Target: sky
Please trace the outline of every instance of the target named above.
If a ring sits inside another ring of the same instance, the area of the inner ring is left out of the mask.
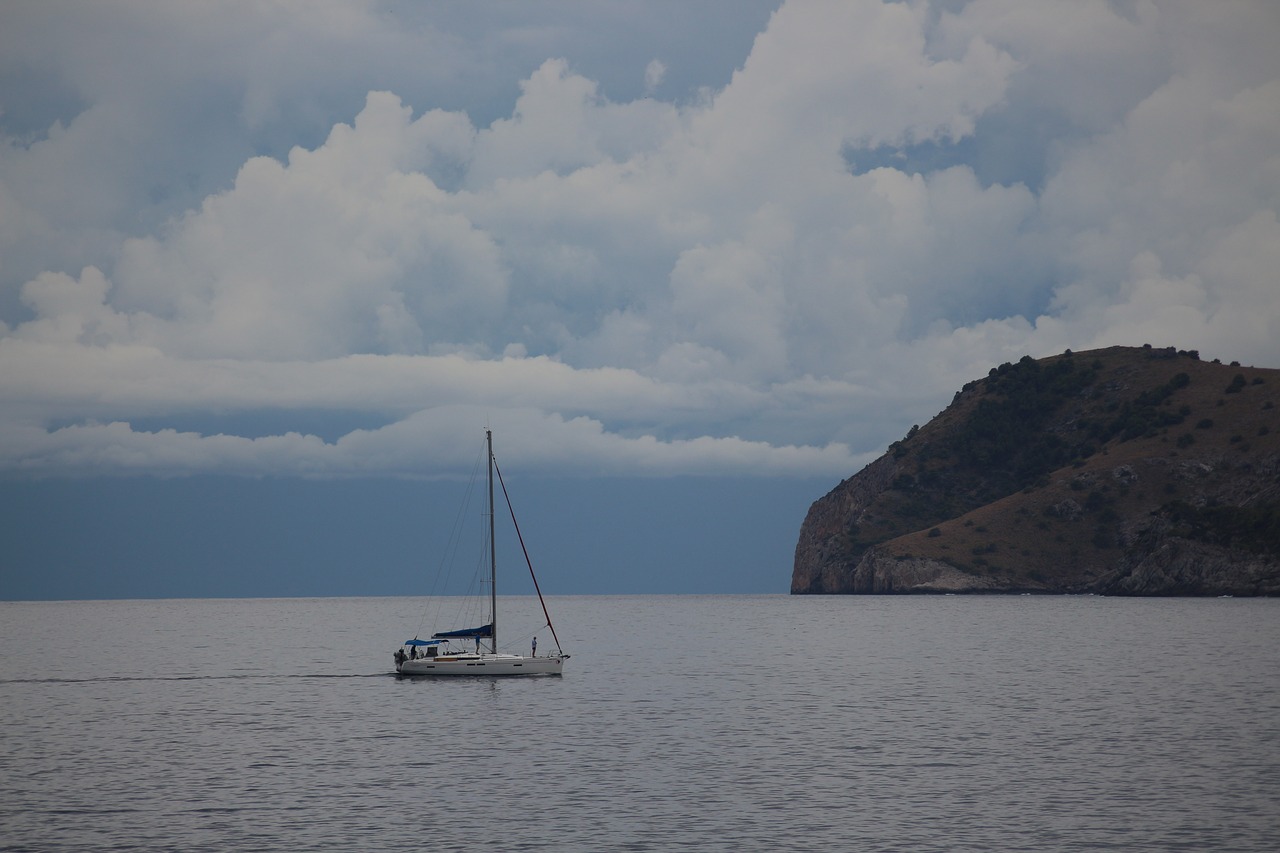
[[[416,594],[488,426],[523,523],[548,557],[543,586],[559,594],[786,592],[798,528],[810,503],[945,407],[959,387],[1007,360],[1120,344],[1172,346],[1257,366],[1280,367],[1280,7],[1273,2],[748,0],[492,3],[15,1],[0,8],[0,598]]]

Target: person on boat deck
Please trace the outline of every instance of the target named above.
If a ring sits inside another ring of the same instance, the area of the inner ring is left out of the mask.
[[[536,635],[532,639],[532,649],[531,656],[536,657],[537,641]]]
[[[412,646],[410,654],[410,659],[416,659],[418,655],[417,654],[417,646]]]
[[[476,654],[480,654],[480,638],[475,636]]]

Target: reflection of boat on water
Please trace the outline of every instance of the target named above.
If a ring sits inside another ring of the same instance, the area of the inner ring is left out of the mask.
[[[436,632],[427,640],[415,638],[407,641],[395,653],[396,670],[399,674],[436,676],[559,675],[569,655],[562,651],[526,551],[525,556],[543,614],[556,646],[555,652],[538,656],[534,637],[530,656],[498,652],[497,611],[494,497],[495,473],[523,551],[524,546],[510,501],[493,453],[492,432],[486,429],[488,505],[488,553],[489,621],[478,627]],[[474,640],[474,650],[462,647]]]

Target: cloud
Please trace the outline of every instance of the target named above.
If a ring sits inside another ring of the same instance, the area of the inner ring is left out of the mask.
[[[654,59],[645,67],[644,84],[644,92],[646,96],[652,96],[661,84],[667,72],[667,68],[665,64],[658,59]]]
[[[959,7],[873,2],[786,3],[698,97],[658,99],[680,81],[681,55],[652,49],[629,70],[633,95],[621,99],[575,60],[577,42],[526,28],[515,11],[504,44],[563,46],[506,80],[514,100],[487,122],[446,86],[413,87],[408,70],[418,48],[432,48],[426,76],[439,83],[476,66],[463,17],[452,32],[407,16],[397,28],[370,7],[335,4],[300,22],[287,4],[254,8],[216,24],[170,7],[151,24],[191,50],[138,46],[163,72],[141,79],[102,52],[68,56],[64,76],[86,104],[43,136],[7,136],[0,157],[1,275],[20,275],[8,305],[0,299],[0,470],[43,474],[225,472],[309,476],[450,472],[448,435],[491,423],[548,471],[841,476],[944,406],[956,388],[1002,361],[1106,344],[1173,344],[1226,358],[1276,365],[1279,354],[1280,65],[1271,47],[1278,23],[1266,4],[1241,3],[1206,15],[1197,4],[1023,3],[981,0]],[[333,47],[375,59],[360,98],[328,96],[315,51]],[[162,112],[191,84],[198,131],[231,114],[240,129],[180,153],[188,132]],[[323,440],[306,425],[311,412],[367,413],[381,425]],[[267,434],[220,434],[220,413],[276,413],[299,424]],[[154,132],[150,162],[129,148],[136,127]],[[83,43],[86,24],[53,16],[47,24]],[[116,32],[138,19],[117,9],[100,18]],[[250,58],[241,68],[218,58],[233,48]],[[25,46],[17,56],[33,68],[42,60]]]
[[[201,433],[176,429],[136,430],[127,422],[86,422],[49,430],[10,421],[0,426],[0,455],[11,472],[39,476],[73,476],[105,472],[166,477],[210,473],[261,476],[265,474],[304,477],[462,477],[468,472],[461,466],[474,458],[474,442],[460,440],[479,436],[476,424],[494,422],[504,447],[517,462],[511,469],[548,475],[653,476],[740,474],[746,470],[760,476],[818,476],[870,461],[872,457],[854,458],[843,445],[779,447],[732,437],[661,441],[650,435],[627,437],[608,432],[599,421],[584,417],[569,418],[535,409],[506,408],[486,422],[486,410],[472,406],[434,406],[376,430],[355,429],[334,442],[296,432],[258,437]]]
[[[502,308],[507,275],[491,236],[473,227],[424,172],[466,145],[472,131],[463,118],[432,112],[413,122],[394,96],[374,92],[353,126],[339,125],[316,151],[294,149],[285,165],[269,158],[253,158],[242,168],[231,191],[207,198],[199,210],[178,221],[163,238],[133,239],[124,243],[116,277],[121,305],[166,319],[168,339],[153,341],[174,354],[283,358],[326,357],[348,352],[421,350],[427,337],[437,343],[459,323],[481,323]]]

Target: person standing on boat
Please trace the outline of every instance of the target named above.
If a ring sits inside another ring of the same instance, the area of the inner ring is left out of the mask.
[[[532,639],[532,649],[531,656],[536,658],[537,639],[535,635]]]

